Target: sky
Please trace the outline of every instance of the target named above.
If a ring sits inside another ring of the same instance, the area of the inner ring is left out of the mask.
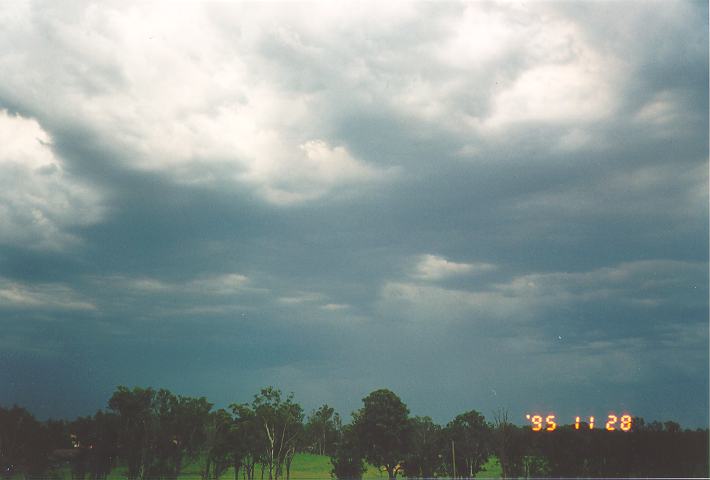
[[[651,420],[675,420],[688,427],[708,425],[708,2],[562,2],[430,3],[26,2],[11,0],[0,7],[0,405],[21,404],[41,418],[72,418],[102,409],[117,385],[163,387],[181,395],[205,396],[219,407],[246,401],[268,384],[292,393],[307,411],[328,402],[347,419],[370,391],[385,387],[397,393],[413,413],[444,423],[473,408],[489,418],[504,408],[521,425],[527,412],[556,413],[562,424],[578,416],[625,412]]]

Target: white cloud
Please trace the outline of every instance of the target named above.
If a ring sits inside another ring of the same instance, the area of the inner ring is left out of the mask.
[[[279,297],[278,300],[281,303],[291,305],[309,303],[320,301],[324,298],[323,294],[315,292],[296,292],[291,294]]]
[[[393,108],[413,117],[432,122],[460,135],[465,142],[473,132],[485,136],[488,142],[507,142],[516,132],[509,128],[529,124],[577,125],[582,126],[609,118],[615,111],[620,102],[623,83],[628,74],[625,64],[608,51],[601,51],[586,36],[581,26],[549,5],[539,4],[522,6],[511,4],[490,4],[476,2],[466,4],[461,14],[436,19],[443,24],[438,40],[412,52],[412,59],[416,55],[427,59],[422,65],[435,65],[448,74],[442,78],[429,70],[410,72],[406,67],[396,82],[400,87],[395,95]]]
[[[345,304],[329,303],[328,304],[322,305],[320,308],[327,311],[340,311],[345,310],[349,308],[349,305]]]
[[[251,183],[259,186],[266,199],[276,204],[290,204],[319,198],[337,187],[352,184],[373,182],[391,175],[393,170],[381,170],[368,166],[354,158],[346,148],[341,146],[333,147],[323,140],[310,140],[298,146],[298,151],[286,155],[286,152],[276,152],[264,157],[263,161],[254,162],[251,167],[242,177]]]
[[[651,308],[670,303],[689,305],[694,292],[703,281],[702,274],[707,268],[706,264],[666,260],[649,260],[625,263],[585,272],[565,272],[533,273],[515,276],[507,281],[484,285],[475,290],[452,289],[429,284],[419,284],[406,281],[392,281],[384,283],[380,292],[380,307],[387,311],[398,312],[408,318],[425,322],[462,321],[487,322],[491,320],[502,320],[513,322],[528,320],[547,311],[566,305],[575,305],[581,302],[614,300],[635,308]],[[668,290],[675,292],[669,297]]]
[[[29,284],[13,281],[0,276],[0,307],[8,308],[31,309],[83,310],[96,310],[95,304],[82,298],[72,289],[61,283],[51,283]]]
[[[15,48],[0,50],[0,69],[8,73],[0,83],[0,91],[19,99],[25,107],[56,122],[67,120],[92,132],[103,146],[119,153],[133,168],[162,172],[184,183],[230,182],[254,188],[265,200],[278,204],[290,204],[317,199],[340,187],[375,181],[389,176],[393,171],[378,168],[354,156],[347,147],[324,136],[329,126],[320,118],[320,105],[316,96],[287,88],[258,48],[275,34],[277,42],[290,48],[298,48],[302,32],[285,27],[293,19],[279,18],[251,25],[250,17],[259,17],[261,8],[233,7],[240,12],[238,23],[227,32],[215,27],[209,7],[200,4],[159,2],[118,8],[90,6],[67,12],[49,9],[32,11],[28,22],[13,22],[7,35],[14,37]],[[296,16],[301,30],[309,27],[310,16]],[[45,30],[52,42],[40,43]],[[52,96],[51,105],[36,99]],[[61,58],[62,62],[47,62],[47,57]],[[71,109],[54,110],[56,106],[72,105]],[[244,34],[233,39],[235,30]],[[33,68],[40,63],[46,68]]]
[[[687,106],[680,92],[669,90],[663,90],[654,95],[651,99],[642,105],[640,109],[636,112],[633,118],[636,124],[648,127],[655,137],[664,139],[673,138],[686,133],[688,126]]]
[[[466,274],[487,272],[495,269],[495,266],[487,263],[459,263],[448,260],[440,256],[429,254],[418,256],[413,275],[416,278],[427,280],[438,280],[453,276]]]
[[[25,109],[56,124],[80,126],[106,148],[119,153],[133,168],[161,172],[183,183],[216,183],[253,188],[265,201],[281,205],[313,201],[352,186],[366,185],[397,176],[397,169],[376,166],[377,158],[360,158],[334,134],[333,123],[345,111],[377,110],[406,119],[413,126],[444,128],[468,142],[472,134],[487,135],[494,144],[505,127],[523,122],[590,122],[606,118],[615,109],[622,66],[607,52],[599,52],[575,23],[549,6],[475,3],[439,9],[423,4],[309,6],[235,5],[155,2],[125,6],[76,5],[65,9],[50,8],[19,10],[0,35],[1,96],[15,99]],[[579,135],[565,143],[568,147],[579,142]]]
[[[527,299],[508,296],[498,291],[470,291],[404,282],[388,282],[383,285],[380,294],[380,307],[387,312],[394,311],[404,315],[408,319],[427,323],[432,322],[438,324],[443,323],[464,321],[481,322],[485,323],[493,319],[505,319],[511,321],[526,319],[529,315]]]
[[[108,285],[112,288],[125,291],[132,294],[147,295],[154,295],[167,293],[174,294],[185,294],[205,296],[221,296],[241,294],[247,292],[260,292],[264,290],[253,287],[248,276],[236,273],[200,276],[190,280],[170,282],[150,277],[128,277],[122,276],[94,277],[92,282],[101,285]]]
[[[566,64],[538,65],[525,71],[506,89],[500,92],[493,100],[493,115],[484,121],[484,127],[498,129],[515,123],[528,122],[544,123],[561,122],[590,122],[604,119],[613,113],[614,106],[613,89],[606,74],[608,68],[602,60],[595,57],[588,59],[583,57]]]
[[[699,213],[707,209],[708,181],[707,163],[703,164],[684,162],[651,165],[643,165],[617,169],[614,175],[588,178],[583,184],[569,184],[526,195],[511,207],[528,215],[549,218],[555,215],[568,215],[582,218],[586,216],[614,213],[638,216],[642,215],[679,220],[690,218],[697,219]],[[673,183],[668,182],[672,177]]]
[[[77,242],[78,238],[71,233],[72,227],[89,225],[100,220],[103,212],[100,195],[92,188],[65,172],[62,160],[55,155],[51,147],[51,138],[41,127],[36,120],[10,114],[5,110],[0,110],[0,197],[0,243],[26,246],[42,249],[60,249]]]
[[[154,293],[167,292],[173,290],[173,286],[159,280],[151,278],[137,278],[135,279],[125,279],[124,285],[130,289],[142,293],[148,293],[146,294]]]
[[[232,273],[223,275],[209,276],[196,279],[188,283],[184,288],[188,291],[202,294],[215,295],[230,295],[240,293],[246,288],[250,280],[245,276],[240,274]]]
[[[634,306],[653,307],[662,303],[686,301],[686,296],[682,293],[684,289],[689,291],[702,280],[702,272],[708,267],[701,263],[659,259],[628,262],[584,272],[564,272],[534,273],[517,276],[507,282],[495,284],[494,289],[510,297],[527,299],[531,304],[553,306],[565,303],[611,299]],[[669,296],[668,292],[671,287],[676,297]]]

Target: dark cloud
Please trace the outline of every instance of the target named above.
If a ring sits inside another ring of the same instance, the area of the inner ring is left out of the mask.
[[[624,409],[651,419],[676,419],[689,426],[708,424],[708,368],[707,5],[692,3],[586,3],[513,6],[492,4],[317,7],[315,14],[295,5],[275,11],[269,5],[148,5],[134,10],[73,4],[74,12],[33,7],[0,14],[0,96],[0,137],[8,146],[0,154],[0,288],[0,383],[0,403],[21,402],[42,417],[83,415],[103,406],[116,384],[160,386],[209,398],[221,406],[248,399],[263,385],[274,384],[297,395],[309,409],[326,400],[347,416],[370,390],[386,386],[401,394],[413,412],[444,422],[463,410],[509,408],[517,422],[530,410],[553,410],[567,416]]]

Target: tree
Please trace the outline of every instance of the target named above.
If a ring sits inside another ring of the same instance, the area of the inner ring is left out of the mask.
[[[83,480],[85,476],[89,471],[90,456],[91,450],[89,447],[93,447],[95,432],[95,426],[92,417],[79,417],[72,422],[69,426],[69,430],[71,431],[70,438],[72,440],[75,454],[70,458],[69,464],[70,464],[72,480]]]
[[[212,404],[207,401],[204,397],[196,398],[174,395],[167,390],[161,389],[156,395],[154,409],[155,422],[153,462],[151,476],[156,477],[177,478],[185,461],[196,460],[206,441],[206,429]]]
[[[365,459],[374,465],[385,467],[390,479],[394,479],[407,454],[407,447],[410,424],[408,418],[409,410],[397,395],[386,389],[381,389],[371,393],[363,399],[364,406],[359,411],[354,413],[353,425],[360,447]]]
[[[432,478],[437,470],[441,465],[443,456],[442,451],[442,430],[440,426],[435,424],[430,417],[422,417],[416,416],[410,420],[409,439],[408,452],[405,458],[404,464],[406,477],[411,477]]]
[[[222,408],[210,414],[205,431],[205,439],[202,452],[203,462],[201,472],[201,476],[202,480],[218,479],[233,463],[232,461],[234,420],[230,414]],[[235,468],[235,479],[237,478],[241,465],[241,461]]]
[[[106,413],[99,411],[92,417],[79,417],[68,425],[67,429],[74,444],[75,455],[71,458],[70,463],[73,479],[82,479],[87,473],[92,480],[104,479],[115,465],[117,455],[118,431],[116,415]]]
[[[460,477],[472,478],[480,471],[490,455],[491,447],[491,427],[479,412],[472,410],[455,417],[452,421],[448,423],[444,431],[444,435],[448,444],[453,443],[449,452],[444,458],[446,462],[450,457],[455,464],[451,466],[451,474]]]
[[[251,406],[266,436],[265,462],[268,469],[269,480],[277,480],[281,475],[285,463],[287,478],[290,474],[290,463],[296,450],[296,443],[302,432],[303,410],[301,406],[293,401],[293,393],[282,399],[280,390],[268,387],[261,390],[260,394],[256,394]]]
[[[352,426],[349,425],[342,428],[338,436],[334,451],[330,454],[332,467],[331,475],[340,480],[356,480],[361,478],[366,469],[359,443]]]
[[[132,390],[120,385],[110,398],[108,404],[110,409],[117,414],[119,431],[118,440],[118,447],[121,457],[125,460],[127,467],[127,475],[129,480],[144,479],[149,462],[151,433],[153,426],[152,410],[155,393],[154,389],[136,387]]]
[[[230,458],[233,463],[236,480],[240,468],[244,468],[245,477],[249,480],[253,480],[256,463],[265,457],[266,445],[266,437],[261,421],[256,415],[251,405],[245,404],[234,404],[230,405],[234,416],[234,422],[230,434]]]
[[[206,425],[212,405],[204,397],[196,398],[177,396],[164,389],[157,391],[150,388],[135,387],[132,391],[120,385],[109,400],[109,408],[118,415],[118,441],[119,451],[127,463],[129,480],[152,478],[161,478],[176,479],[185,460],[194,459],[203,447]]]
[[[308,446],[316,453],[320,455],[329,455],[333,453],[338,436],[338,431],[341,426],[340,418],[337,412],[331,407],[326,404],[313,411],[306,422],[305,431]]]
[[[32,414],[25,409],[18,406],[14,406],[9,409],[0,408],[0,466],[2,475],[11,475],[15,472],[22,472],[26,475],[43,474],[49,467],[49,454],[52,448],[49,431],[46,426],[37,421]]]
[[[494,414],[493,448],[499,459],[503,478],[516,477],[522,475],[524,468],[525,446],[522,431],[519,429],[508,420],[508,414],[507,410],[499,409]]]
[[[88,470],[93,480],[105,479],[115,465],[117,460],[118,426],[118,419],[116,415],[102,411],[98,411],[93,418],[94,433]]]

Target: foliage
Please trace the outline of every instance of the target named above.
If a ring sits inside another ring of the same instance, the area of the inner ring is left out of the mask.
[[[293,400],[293,393],[283,399],[280,390],[268,387],[261,390],[255,397],[251,405],[233,404],[232,408],[235,414],[241,419],[242,433],[250,438],[261,447],[258,453],[254,451],[250,452],[255,463],[257,454],[262,465],[267,470],[269,480],[277,480],[285,474],[286,478],[290,478],[290,466],[297,449],[299,440],[303,433],[303,408]],[[253,478],[253,464],[250,478]]]
[[[309,416],[305,426],[305,444],[308,449],[320,455],[330,455],[334,452],[338,438],[338,432],[341,427],[341,421],[339,416],[335,409],[324,403],[322,406],[312,412]]]
[[[366,470],[361,449],[353,427],[349,425],[342,428],[333,452],[330,457],[332,466],[331,475],[337,479],[347,480],[350,479],[360,479]]]
[[[447,475],[458,477],[472,478],[480,471],[490,455],[492,443],[491,427],[479,412],[472,410],[455,417],[445,428],[443,434],[446,441],[447,454],[443,456]]]
[[[172,479],[177,477],[185,460],[194,459],[205,442],[207,419],[212,406],[204,397],[196,398],[176,396],[164,389],[158,391],[136,387],[132,391],[120,385],[109,401],[109,408],[118,415],[118,451],[128,464],[128,480],[152,478],[163,478]]]
[[[508,419],[508,411],[500,409],[494,413],[493,449],[499,460],[501,467],[503,478],[515,478],[523,475],[525,467],[524,461],[526,453],[525,447],[525,443],[522,430],[511,423]]]
[[[374,465],[383,466],[387,472],[390,479],[394,478],[406,456],[410,430],[410,423],[408,417],[409,410],[397,395],[386,389],[381,389],[371,393],[363,399],[364,406],[357,412],[353,413],[353,422],[354,430],[365,459]]]
[[[116,415],[99,411],[92,417],[79,417],[66,427],[70,433],[69,437],[76,452],[70,459],[70,464],[72,472],[72,478],[76,480],[82,480],[87,473],[91,479],[105,479],[115,465],[117,457],[118,433],[118,419]]]
[[[0,407],[0,465],[3,475],[8,475],[21,470],[27,473],[41,473],[49,467],[49,455],[51,449],[49,429],[36,420],[33,415],[23,408],[18,406],[7,409]]]
[[[231,452],[235,475],[235,480],[239,470],[243,466],[247,480],[253,480],[255,467],[256,463],[262,460],[264,452],[266,448],[266,437],[260,421],[255,412],[250,405],[244,404],[234,404],[230,406],[232,410],[235,418],[231,436]]]
[[[441,469],[443,460],[444,440],[442,429],[439,425],[435,424],[430,417],[421,417],[417,416],[410,419],[408,452],[404,461],[406,477],[411,477],[432,478],[437,471]]]
[[[272,480],[317,478],[383,478],[382,466],[391,480],[399,472],[411,477],[452,476],[455,465],[457,477],[708,477],[708,430],[683,430],[677,422],[647,422],[635,417],[632,432],[608,431],[598,428],[560,426],[552,432],[536,432],[513,425],[502,410],[495,413],[492,426],[475,409],[459,415],[442,428],[427,417],[410,417],[407,407],[392,391],[379,389],[363,399],[363,407],[353,414],[352,424],[342,426],[333,408],[325,405],[313,411],[304,427],[302,406],[272,387],[261,390],[250,404],[232,404],[229,410],[213,410],[207,399],[178,396],[166,390],[118,387],[109,400],[109,410],[68,422],[51,420],[40,422],[22,407],[0,408],[0,465],[4,478],[61,477],[69,472],[73,480],[130,480],[193,478],[216,480],[232,474],[234,479],[255,480],[257,470]],[[316,449],[330,452],[329,457],[296,453]]]

